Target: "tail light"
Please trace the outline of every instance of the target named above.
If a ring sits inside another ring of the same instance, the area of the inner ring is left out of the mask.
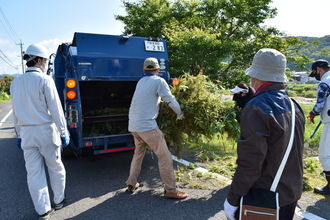
[[[67,91],[67,98],[71,100],[76,98],[76,92],[72,90],[68,90],[70,91]]]
[[[77,94],[75,90],[76,88],[76,84],[77,86],[76,80],[72,79],[68,79],[66,82],[66,87],[70,90],[67,90],[66,95],[67,98],[71,100],[76,98],[77,96]]]
[[[66,82],[66,86],[71,89],[76,87],[76,81],[73,79],[68,79]]]

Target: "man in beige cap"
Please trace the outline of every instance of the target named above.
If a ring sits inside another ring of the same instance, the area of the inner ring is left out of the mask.
[[[179,104],[171,93],[169,86],[164,79],[158,76],[160,70],[157,58],[147,58],[144,62],[143,70],[144,74],[137,84],[132,100],[129,112],[129,131],[133,134],[135,145],[135,152],[131,163],[130,174],[126,184],[128,186],[127,191],[133,193],[140,185],[137,180],[141,170],[141,166],[146,152],[146,144],[154,151],[158,158],[159,171],[162,179],[165,185],[164,190],[164,198],[183,199],[187,197],[187,194],[176,190],[176,180],[174,174],[172,155],[168,149],[163,133],[158,127],[156,120],[159,112],[159,106],[161,99],[168,103],[171,108],[177,115],[177,120],[183,120],[183,114]]]
[[[281,53],[274,49],[261,49],[255,55],[251,67],[246,70],[246,74],[251,77],[251,86],[256,92],[243,109],[241,113],[240,129],[241,133],[237,146],[237,168],[235,172],[227,198],[224,204],[224,209],[227,217],[231,220],[235,220],[235,214],[239,206],[241,197],[246,195],[251,188],[270,190],[271,186],[288,145],[291,134],[292,118],[291,120],[292,110],[291,103],[284,86],[286,79],[285,73],[286,63],[286,57]],[[305,120],[303,112],[298,104],[294,103],[295,118],[294,137],[292,147],[281,177],[275,190],[279,195],[279,219],[284,220],[292,220],[297,202],[301,196],[302,192],[303,164],[304,128]]]

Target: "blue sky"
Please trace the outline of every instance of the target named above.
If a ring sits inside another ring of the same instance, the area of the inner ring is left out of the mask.
[[[31,43],[40,43],[47,47],[50,53],[55,53],[59,44],[72,40],[74,32],[82,32],[108,34],[120,35],[122,33],[124,26],[120,21],[115,20],[114,15],[126,15],[121,0],[58,0],[54,1],[20,0],[3,0],[0,4],[2,10],[0,14],[0,74],[12,74],[17,73],[17,70],[9,65],[1,59],[1,57],[8,62],[8,58],[17,68],[20,74],[22,71],[20,53],[20,48],[17,44],[22,40],[24,51]],[[267,25],[274,26],[292,36],[306,36],[321,37],[329,34],[328,15],[327,11],[330,7],[330,0],[273,0],[272,6],[278,8],[278,14],[276,18],[266,22]]]

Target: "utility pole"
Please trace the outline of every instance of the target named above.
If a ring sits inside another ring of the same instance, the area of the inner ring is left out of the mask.
[[[24,43],[23,45],[22,41],[21,39],[19,44],[15,44],[18,45],[20,45],[21,51],[21,55],[22,69],[22,74],[26,71],[24,69],[23,58],[24,54],[23,47]]]

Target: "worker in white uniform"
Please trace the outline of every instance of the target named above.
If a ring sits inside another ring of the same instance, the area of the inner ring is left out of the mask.
[[[319,194],[326,195],[330,195],[330,132],[330,67],[328,61],[324,60],[316,60],[312,65],[312,71],[308,77],[314,77],[320,81],[317,88],[317,99],[316,103],[313,108],[308,117],[311,122],[314,123],[314,118],[319,115],[321,116],[321,120],[324,125],[321,136],[320,140],[319,149],[319,160],[324,170],[323,172],[325,176],[327,183],[324,187],[315,187],[314,192]]]
[[[17,146],[23,150],[27,175],[28,188],[33,201],[36,212],[39,214],[39,219],[49,219],[54,210],[62,208],[65,200],[65,194],[66,172],[63,164],[61,160],[61,146],[64,147],[68,145],[70,140],[62,107],[53,79],[45,73],[47,64],[48,53],[46,48],[38,44],[32,44],[27,49],[23,57],[28,67],[25,73],[13,80],[10,89],[12,100],[13,113],[15,129],[17,134]],[[54,203],[52,208],[51,204],[45,171],[45,165],[47,166],[52,190],[54,195]]]

